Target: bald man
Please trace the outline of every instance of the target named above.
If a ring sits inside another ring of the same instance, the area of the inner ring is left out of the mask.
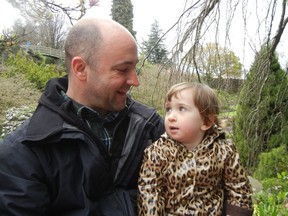
[[[138,59],[136,42],[132,35],[120,24],[112,20],[84,19],[74,25],[68,33],[65,44],[65,63],[68,75],[64,77],[52,79],[48,82],[33,116],[24,123],[13,133],[8,135],[0,145],[0,215],[59,216],[63,215],[68,216],[102,215],[121,216],[134,215],[136,207],[135,202],[138,175],[145,147],[157,140],[164,131],[163,121],[153,108],[148,107],[132,99],[128,93],[130,88],[139,86],[139,81],[135,69]]]

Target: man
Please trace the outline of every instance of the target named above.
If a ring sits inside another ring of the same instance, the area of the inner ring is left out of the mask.
[[[74,215],[129,215],[120,208],[127,208],[130,212],[135,206],[133,200],[136,196],[137,180],[143,152],[145,147],[153,142],[164,132],[163,121],[154,109],[146,107],[130,98],[127,93],[131,87],[140,85],[134,68],[138,61],[136,44],[132,35],[121,25],[111,20],[90,19],[82,19],[72,27],[66,39],[65,48],[65,62],[69,77],[57,78],[49,81],[36,109],[34,115],[0,144],[0,215],[42,215]],[[129,203],[126,205],[117,205],[118,201]]]

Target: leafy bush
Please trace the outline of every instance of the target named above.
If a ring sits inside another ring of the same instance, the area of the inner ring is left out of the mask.
[[[264,190],[268,190],[273,193],[277,193],[280,190],[288,192],[288,173],[287,175],[284,171],[280,173],[277,173],[277,178],[268,178],[261,181],[261,182],[263,186]]]
[[[282,204],[284,203],[277,204],[283,195],[283,192],[276,195],[274,194],[270,194],[266,192],[263,192],[258,194],[254,197],[254,216],[287,216],[288,214],[288,209]],[[284,193],[284,196],[288,197],[287,193],[286,196]]]
[[[288,215],[288,209],[286,205],[287,205],[288,201],[288,175],[284,172],[277,174],[277,180],[276,178],[270,179],[267,181],[266,180],[262,182],[264,186],[265,190],[256,194],[253,196],[254,206],[254,214],[252,215],[259,216],[284,216]],[[280,186],[283,185],[284,187]]]
[[[11,67],[11,71],[9,75],[12,76],[16,74],[14,73],[24,73],[26,78],[31,82],[35,84],[36,88],[42,91],[44,88],[46,83],[50,78],[55,77],[61,76],[65,72],[60,72],[58,67],[55,65],[46,65],[44,61],[40,64],[35,63],[34,61],[27,56],[24,52],[20,51],[15,55],[10,55],[5,64],[6,65]]]
[[[288,163],[287,165],[288,157],[288,153],[285,146],[283,145],[281,146],[273,149],[269,152],[265,153],[261,153],[259,156],[259,163],[253,175],[256,179],[260,180],[272,178],[278,175],[276,174],[284,171],[284,172],[288,173]]]

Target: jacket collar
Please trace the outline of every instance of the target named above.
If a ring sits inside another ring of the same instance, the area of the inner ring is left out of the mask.
[[[28,124],[26,134],[25,140],[35,142],[39,141],[43,142],[49,142],[52,135],[59,138],[63,136],[63,130],[71,129],[85,131],[86,133],[91,135],[91,131],[87,125],[73,110],[73,105],[71,100],[65,100],[61,94],[61,90],[62,91],[66,92],[68,87],[68,79],[67,75],[60,78],[54,78],[48,81],[44,91],[39,100],[39,103],[35,111]],[[120,112],[117,118],[123,118],[127,115],[128,111],[134,103],[134,100],[129,97],[128,96],[127,100],[126,108]]]

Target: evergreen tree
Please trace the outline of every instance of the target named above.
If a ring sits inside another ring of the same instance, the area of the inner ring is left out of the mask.
[[[234,141],[238,146],[242,160],[246,167],[252,169],[256,167],[259,161],[259,154],[263,152],[268,152],[273,149],[284,145],[287,152],[288,142],[288,83],[287,72],[281,69],[278,59],[275,55],[270,58],[268,50],[268,47],[263,47],[256,56],[253,64],[244,83],[240,96],[237,111],[237,115],[235,119]]]
[[[167,50],[163,42],[163,39],[161,39],[162,31],[159,25],[159,22],[155,20],[153,24],[151,25],[151,29],[148,40],[143,42],[143,47],[144,53],[147,57],[147,59],[150,63],[155,64],[160,63],[166,60],[167,60]]]
[[[136,33],[133,29],[133,16],[134,18],[133,11],[133,6],[131,0],[113,0],[112,5],[111,11],[112,19],[118,22],[127,28],[131,34],[135,37],[136,37]]]

